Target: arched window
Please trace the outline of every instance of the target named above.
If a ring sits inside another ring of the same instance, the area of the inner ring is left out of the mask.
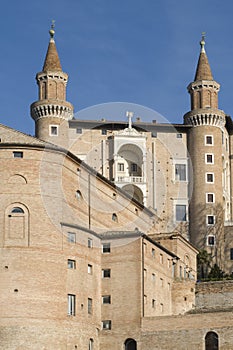
[[[118,222],[118,218],[116,213],[113,213],[112,216],[112,221]]]
[[[82,195],[80,190],[77,190],[76,193],[76,198],[77,200],[81,200],[82,199]]]
[[[212,331],[211,331],[207,333],[205,337],[205,350],[217,350],[219,349],[219,345],[218,334]]]
[[[24,210],[22,208],[18,207],[13,207],[11,211],[11,213],[24,213]]]
[[[29,244],[29,212],[26,206],[20,203],[12,203],[5,211],[5,238],[4,236],[5,243],[3,243],[7,245],[28,246]]]
[[[125,341],[124,346],[125,344],[125,350],[137,350],[137,344],[135,340],[133,339],[129,338]]]
[[[89,344],[89,350],[94,350],[94,340],[91,338],[90,337]]]

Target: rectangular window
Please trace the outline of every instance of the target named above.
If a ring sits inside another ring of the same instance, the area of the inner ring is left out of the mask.
[[[215,216],[213,215],[207,215],[206,221],[207,223],[207,225],[214,225],[215,223]]]
[[[111,250],[111,246],[109,242],[107,243],[108,242],[102,244],[102,253],[110,253]]]
[[[82,134],[82,128],[76,128],[76,133],[78,134]]]
[[[67,235],[67,241],[70,243],[75,243],[76,241],[76,234],[72,232],[68,232]]]
[[[156,306],[156,300],[154,299],[152,299],[152,308],[155,308]]]
[[[13,157],[16,158],[23,158],[23,152],[19,151],[14,151],[13,153]]]
[[[205,158],[206,164],[214,164],[214,155],[212,154],[205,154],[205,156],[206,160]]]
[[[131,171],[133,172],[137,172],[137,164],[133,163],[131,165]]]
[[[178,181],[186,181],[186,164],[175,164],[175,179]]]
[[[186,221],[186,205],[176,205],[176,221]]]
[[[162,288],[164,283],[164,282],[162,278],[160,278],[160,284]]]
[[[93,246],[93,240],[90,238],[88,238],[88,248],[92,248]]]
[[[88,314],[92,314],[92,308],[93,306],[92,303],[93,305],[92,300],[91,298],[88,298]]]
[[[211,135],[206,135],[205,138],[205,145],[213,145],[213,136]]]
[[[207,245],[210,246],[214,246],[215,244],[215,236],[211,235],[210,234],[207,238]]]
[[[107,135],[107,130],[106,129],[102,129],[101,133],[102,131],[102,135]]]
[[[72,294],[68,294],[68,315],[75,316],[75,302],[76,296]]]
[[[105,330],[110,330],[111,328],[111,320],[105,320],[103,321],[102,322],[102,329]]]
[[[206,173],[206,182],[209,183],[214,183],[214,174],[212,173]]]
[[[93,269],[91,264],[88,264],[88,274],[92,274]]]
[[[111,269],[103,269],[102,272],[102,277],[105,278],[110,278],[111,276]]]
[[[214,203],[215,201],[214,193],[207,193],[206,196],[206,203]]]
[[[176,136],[176,138],[180,138],[178,139],[182,138],[182,134],[181,133],[177,133]]]
[[[163,264],[163,254],[160,254],[160,263]]]
[[[118,163],[118,171],[124,171],[124,163]]]
[[[155,249],[153,247],[151,251],[152,258],[155,258]]]
[[[155,273],[152,273],[152,281],[155,282],[156,278],[156,277]]]
[[[230,260],[233,260],[233,248],[230,248]]]
[[[157,138],[157,132],[152,132],[151,134],[152,138]]]
[[[109,295],[106,295],[102,296],[102,304],[111,304],[111,296]]]
[[[68,259],[67,261],[67,265],[69,269],[76,269],[76,261],[71,259]]]
[[[58,126],[56,125],[50,125],[50,136],[58,136]]]

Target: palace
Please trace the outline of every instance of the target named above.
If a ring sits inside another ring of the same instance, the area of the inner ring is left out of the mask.
[[[187,86],[191,101],[190,111],[184,115],[184,122],[180,124],[145,122],[140,118],[134,120],[133,112],[125,111],[128,121],[96,120],[75,118],[72,104],[66,100],[67,74],[63,72],[56,46],[53,26],[50,31],[50,40],[42,71],[36,75],[39,92],[38,100],[31,104],[31,115],[35,123],[35,138],[0,124],[1,183],[0,240],[1,281],[0,288],[0,349],[24,349],[136,350],[175,349],[233,349],[232,318],[233,282],[197,283],[196,254],[203,249],[211,253],[214,263],[230,275],[233,271],[232,166],[233,140],[233,124],[231,118],[218,108],[218,93],[220,85],[214,80],[206,54],[204,37],[200,42],[201,48],[194,81]]]

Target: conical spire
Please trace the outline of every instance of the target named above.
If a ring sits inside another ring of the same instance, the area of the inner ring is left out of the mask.
[[[205,36],[203,32],[202,34],[202,38],[200,42],[201,48],[201,50],[199,58],[194,81],[205,80],[213,80],[213,78],[210,66],[208,60],[205,50]]]
[[[53,21],[49,32],[50,36],[50,40],[43,68],[43,72],[49,72],[47,71],[54,72],[61,72],[62,70],[61,64],[60,61],[56,47],[54,39],[54,33],[55,35],[54,26],[54,21]]]

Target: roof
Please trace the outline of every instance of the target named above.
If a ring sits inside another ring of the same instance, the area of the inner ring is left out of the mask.
[[[202,37],[202,39],[200,43],[201,47],[201,51],[199,57],[194,81],[205,80],[213,80],[213,78],[211,70],[206,53],[204,48],[205,44],[204,37]]]
[[[47,72],[50,71],[55,72],[62,71],[62,69],[60,61],[53,36],[52,38],[51,36],[47,52],[45,59],[43,68],[43,72]]]

